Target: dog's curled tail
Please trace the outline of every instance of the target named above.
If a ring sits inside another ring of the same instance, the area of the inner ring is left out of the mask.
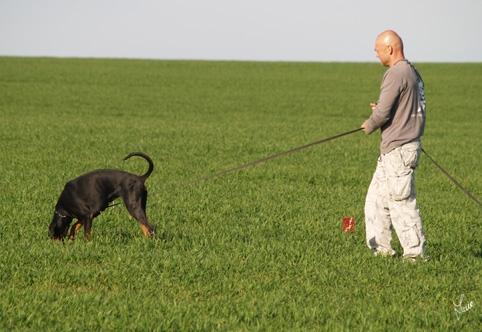
[[[123,159],[126,160],[133,156],[138,156],[142,157],[149,163],[149,167],[146,173],[140,176],[141,180],[144,182],[151,174],[154,168],[154,165],[152,159],[147,155],[141,152],[132,152]]]

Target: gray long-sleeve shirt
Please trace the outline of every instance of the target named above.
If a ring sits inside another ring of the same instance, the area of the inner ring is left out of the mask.
[[[381,136],[380,153],[384,154],[404,144],[421,137],[424,131],[426,114],[424,86],[422,78],[416,69],[407,60],[401,60],[386,71],[383,78],[380,90],[380,96],[376,106],[365,126],[365,131],[368,135],[381,127]]]

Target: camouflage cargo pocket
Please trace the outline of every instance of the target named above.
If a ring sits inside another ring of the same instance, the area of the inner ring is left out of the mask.
[[[388,187],[390,198],[397,201],[404,200],[410,197],[412,190],[412,181],[413,177],[412,176],[413,170],[410,169],[409,173],[398,175],[393,175],[388,177]]]
[[[401,147],[400,151],[400,155],[404,166],[409,167],[415,169],[418,165],[421,149],[421,145],[416,143],[410,143]]]
[[[393,150],[389,153],[383,156],[383,160],[386,173],[389,197],[394,200],[398,201],[408,199],[412,193],[413,179],[413,168],[406,163],[413,165],[418,161],[418,154],[416,149],[403,149],[400,147]]]
[[[417,247],[419,246],[420,242],[419,234],[418,230],[416,226],[414,226],[408,230],[403,232],[403,235],[410,248]]]

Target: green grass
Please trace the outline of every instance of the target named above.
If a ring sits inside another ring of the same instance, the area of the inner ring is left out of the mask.
[[[368,103],[376,101],[384,68],[375,63],[275,63],[20,58],[0,58],[0,184],[0,330],[247,330],[405,331],[424,330],[480,330],[482,318],[482,211],[423,155],[417,173],[417,191],[431,260],[424,264],[404,264],[399,256],[393,259],[374,257],[365,245],[363,217],[364,197],[376,164],[380,134],[368,136],[360,132],[248,168],[174,190],[168,188],[357,128],[371,111]],[[417,64],[426,84],[428,123],[423,141],[425,150],[475,196],[482,198],[482,173],[480,165],[482,142],[482,64]],[[141,158],[122,161],[128,152],[143,151],[153,158],[156,170],[146,182],[149,192],[147,216],[159,228],[155,239],[144,239],[141,230],[122,205],[107,210],[93,222],[92,241],[85,243],[80,235],[74,243],[55,244],[47,237],[53,209],[65,182],[95,168],[114,168],[142,174],[148,166]],[[458,303],[461,295],[474,306],[457,320],[452,302]],[[356,217],[356,231],[346,235],[340,229],[344,216]],[[402,253],[395,236],[394,248]]]

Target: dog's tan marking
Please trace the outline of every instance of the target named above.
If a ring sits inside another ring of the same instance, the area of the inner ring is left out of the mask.
[[[145,237],[151,237],[152,235],[149,231],[147,227],[142,224],[139,224],[143,232]]]
[[[76,233],[83,225],[83,223],[79,221],[77,221],[71,228],[70,235],[68,241],[69,242],[73,241]]]

